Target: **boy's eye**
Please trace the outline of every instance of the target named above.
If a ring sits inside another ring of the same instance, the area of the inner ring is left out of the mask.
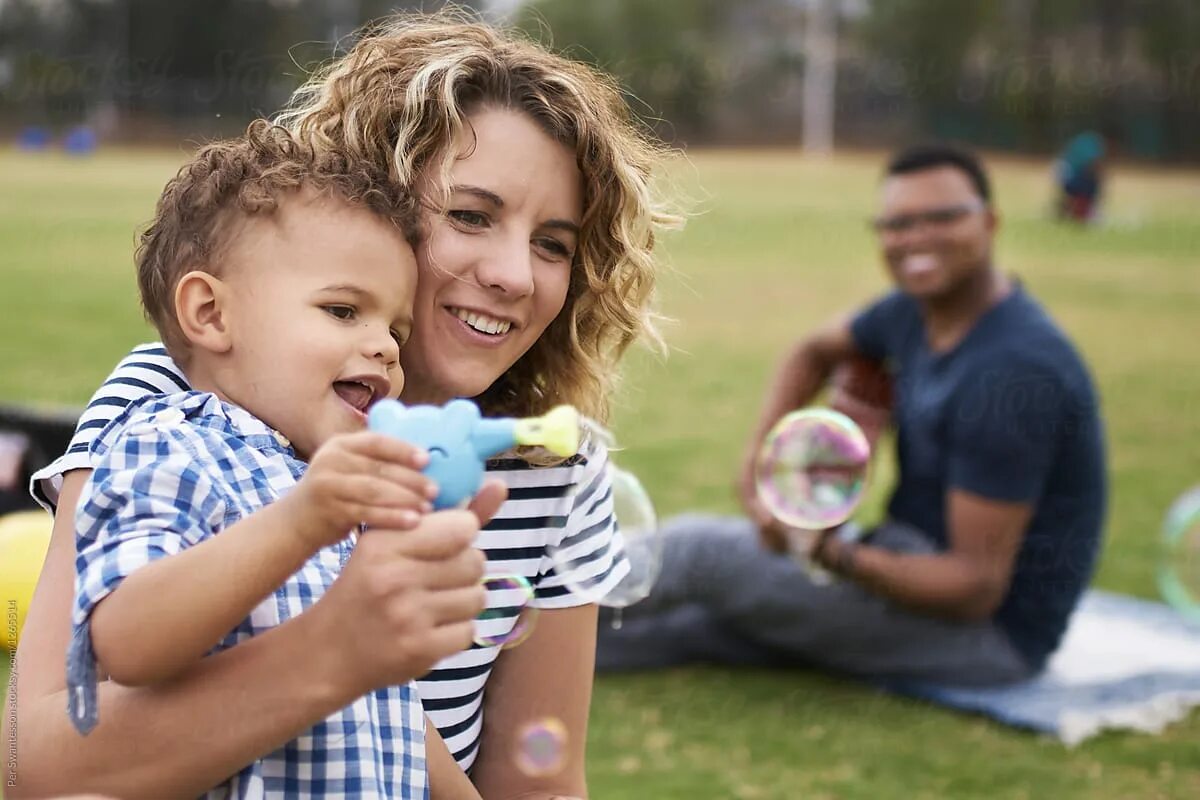
[[[355,310],[353,306],[341,305],[329,305],[324,307],[324,310],[332,316],[340,320],[352,320],[355,315]]]
[[[406,342],[406,339],[401,333],[394,329],[390,329],[389,332],[399,348],[400,347],[402,350]]]

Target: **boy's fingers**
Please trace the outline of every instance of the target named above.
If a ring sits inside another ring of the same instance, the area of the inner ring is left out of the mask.
[[[358,476],[374,476],[398,485],[404,486],[430,500],[436,498],[438,491],[437,484],[414,467],[381,458],[374,457],[367,453],[350,451],[335,468],[340,473],[351,477]]]
[[[439,490],[435,482],[421,473],[413,469],[384,462],[374,462],[380,465],[378,473],[380,477],[395,484],[405,487],[416,494],[431,501],[436,498]]]
[[[407,532],[417,527],[422,519],[422,514],[411,509],[395,509],[373,508],[366,511],[361,521],[370,530],[389,530],[397,532]]]
[[[385,510],[403,508],[424,512],[432,511],[432,505],[428,499],[407,487],[379,477],[358,475],[345,477],[341,485],[341,491],[338,496],[338,501],[362,508],[364,514],[377,510]]]
[[[342,440],[343,445],[351,452],[379,460],[409,466],[419,470],[429,463],[429,455],[427,451],[397,438],[370,431],[364,431],[346,435]]]

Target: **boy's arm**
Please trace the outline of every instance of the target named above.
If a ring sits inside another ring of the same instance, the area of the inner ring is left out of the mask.
[[[148,685],[172,678],[202,658],[307,560],[313,552],[295,532],[288,505],[282,501],[263,508],[212,537],[167,558],[158,559],[131,573],[115,590],[95,607],[91,619],[91,640],[98,661],[113,680],[126,685]]]
[[[331,590],[308,611],[259,636],[208,657],[175,681],[163,686],[130,688],[104,680],[98,690],[104,718],[91,734],[81,739],[62,710],[67,703],[63,655],[68,648],[75,555],[73,512],[87,473],[77,470],[65,474],[54,532],[17,652],[8,712],[0,716],[5,752],[20,753],[18,760],[0,759],[6,798],[42,798],[87,791],[124,798],[196,797],[257,758],[274,751],[370,689],[404,682],[426,672],[434,662],[470,645],[473,617],[484,607],[482,555],[470,548],[481,521],[489,520],[504,499],[503,484],[490,486],[472,503],[479,521],[458,511],[428,515],[417,529],[400,538],[381,532],[382,542],[362,541]],[[445,608],[444,599],[461,592],[460,585],[478,593],[476,606],[463,610],[459,625],[447,615],[395,614],[389,611],[401,600],[410,608]],[[455,582],[449,571],[467,560],[476,565]],[[408,580],[379,580],[397,572],[408,576]]]
[[[172,453],[134,470],[101,471],[97,495],[82,508],[81,521],[96,520],[102,534],[89,551],[99,551],[92,564],[86,549],[81,583],[85,599],[92,602],[90,637],[96,659],[116,682],[142,686],[173,677],[203,657],[319,549],[342,540],[360,523],[389,530],[414,528],[437,487],[417,471],[428,458],[407,444],[367,432],[331,438],[315,455],[303,479],[281,499],[253,513],[213,536],[229,505],[204,468],[197,469],[186,444],[169,434],[155,442],[173,448]],[[146,452],[143,444],[123,451]]]

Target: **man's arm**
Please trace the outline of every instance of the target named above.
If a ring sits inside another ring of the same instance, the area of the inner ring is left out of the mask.
[[[778,366],[767,391],[751,441],[755,450],[772,426],[784,415],[811,402],[821,390],[837,365],[858,354],[851,332],[849,318],[841,318],[826,325],[791,347]]]
[[[947,499],[950,549],[941,554],[902,554],[878,547],[841,542],[832,536],[823,537],[814,556],[818,562],[903,606],[933,616],[962,621],[977,621],[990,617],[1004,599],[1011,582],[1016,556],[1033,511],[1032,504],[991,500],[962,490],[951,490]]]

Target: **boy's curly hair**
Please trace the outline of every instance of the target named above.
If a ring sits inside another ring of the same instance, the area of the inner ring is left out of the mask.
[[[136,254],[139,291],[146,317],[155,325],[172,357],[186,364],[188,347],[175,315],[174,291],[179,279],[189,271],[199,270],[220,276],[222,253],[236,230],[239,217],[274,214],[284,196],[305,189],[361,207],[394,223],[414,248],[420,239],[420,214],[415,200],[400,184],[389,178],[386,165],[347,155],[342,149],[324,147],[316,149],[298,142],[287,130],[260,119],[250,124],[244,136],[207,145],[180,169],[161,194],[152,224],[141,234]]]

